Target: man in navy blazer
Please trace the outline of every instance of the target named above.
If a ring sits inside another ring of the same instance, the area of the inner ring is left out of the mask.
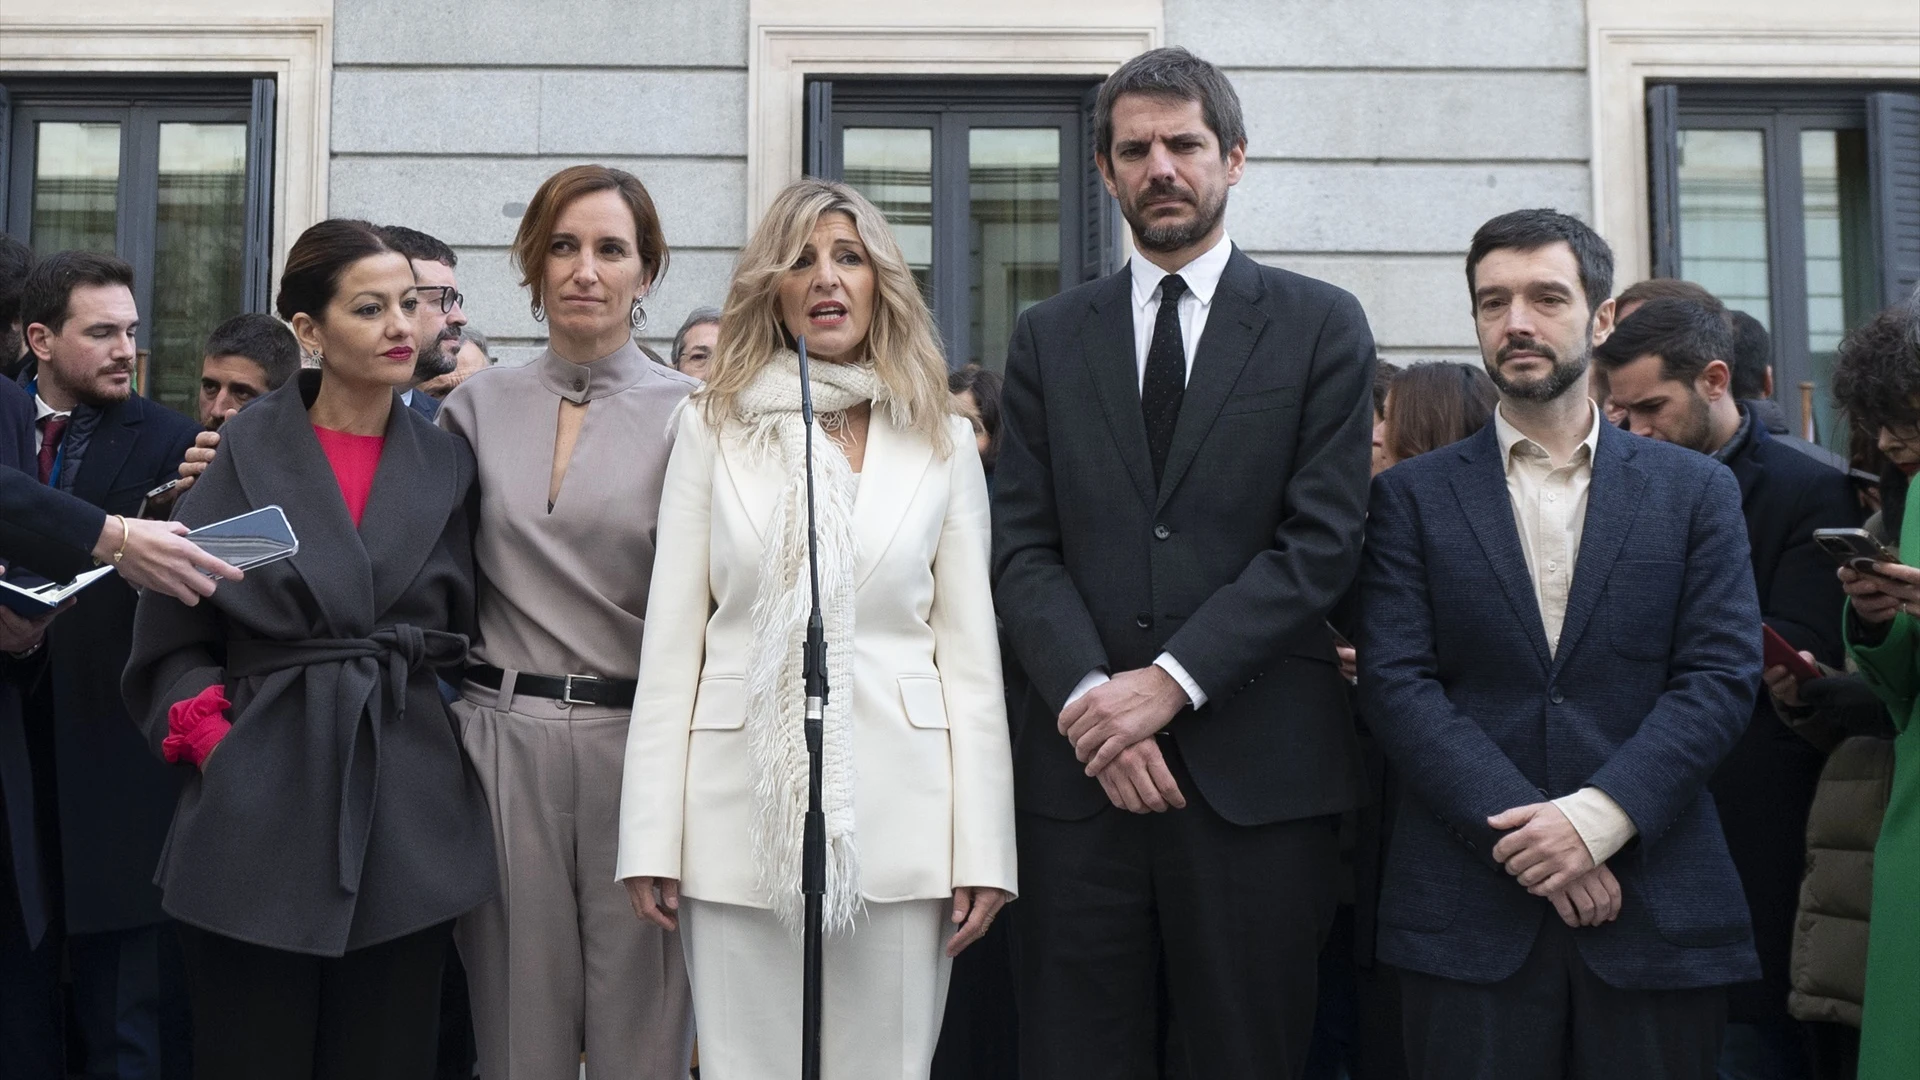
[[[1375,479],[1362,574],[1361,683],[1364,714],[1405,782],[1382,886],[1378,956],[1403,971],[1404,1030],[1411,1073],[1421,1078],[1713,1078],[1726,1016],[1724,987],[1759,975],[1747,912],[1707,782],[1748,724],[1761,668],[1758,607],[1737,483],[1710,458],[1610,427],[1584,393],[1593,344],[1611,329],[1611,252],[1584,223],[1549,210],[1529,210],[1496,217],[1476,233],[1466,266],[1483,358],[1502,398],[1493,423],[1468,440],[1401,464]]]

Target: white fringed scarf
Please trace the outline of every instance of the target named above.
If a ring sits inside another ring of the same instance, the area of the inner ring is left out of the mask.
[[[735,401],[750,453],[765,454],[784,469],[787,478],[768,525],[752,613],[752,639],[745,677],[745,725],[753,784],[752,845],[757,887],[790,932],[800,933],[805,908],[801,890],[803,840],[809,773],[804,730],[803,649],[810,606],[804,433],[797,355],[779,353]],[[824,714],[822,803],[828,847],[824,923],[828,933],[850,929],[862,906],[854,828],[854,775],[852,742],[854,575],[859,556],[852,521],[857,482],[843,451],[816,425],[813,436],[820,589],[831,693]],[[823,419],[866,402],[883,400],[887,393],[871,364],[810,364],[811,389],[816,416]]]

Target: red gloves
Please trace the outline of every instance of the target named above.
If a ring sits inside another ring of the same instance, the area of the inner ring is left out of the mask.
[[[220,684],[214,684],[193,698],[175,703],[169,710],[169,734],[162,742],[163,757],[170,763],[185,761],[202,768],[204,762],[232,726],[225,714],[230,707]]]

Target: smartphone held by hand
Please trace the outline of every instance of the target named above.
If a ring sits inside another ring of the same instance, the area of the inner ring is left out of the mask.
[[[1820,669],[1804,657],[1783,637],[1770,627],[1763,624],[1764,650],[1764,664],[1766,668],[1785,667],[1798,683],[1823,676]]]
[[[1875,564],[1887,563],[1898,564],[1902,561],[1897,552],[1887,547],[1866,530],[1858,528],[1815,529],[1813,536],[1815,543],[1829,554],[1840,565],[1862,573],[1880,574]]]

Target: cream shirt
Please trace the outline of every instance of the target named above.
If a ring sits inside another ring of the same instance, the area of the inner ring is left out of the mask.
[[[1495,410],[1495,425],[1516,524],[1550,652],[1556,652],[1582,538],[1601,419],[1597,407],[1591,407],[1589,432],[1567,461],[1554,462],[1547,450],[1506,421],[1503,405]],[[1596,864],[1604,863],[1630,841],[1637,831],[1631,820],[1613,799],[1598,788],[1588,787],[1553,801],[1578,831]]]

